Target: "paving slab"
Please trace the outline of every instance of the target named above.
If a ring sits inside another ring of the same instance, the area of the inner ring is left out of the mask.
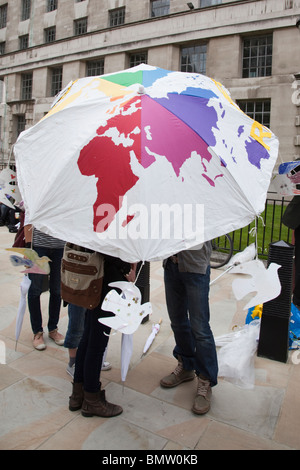
[[[5,227],[0,227],[0,360],[0,411],[0,450],[89,450],[118,451],[122,450],[139,451],[182,451],[199,452],[203,450],[300,450],[300,366],[290,351],[287,363],[282,363],[255,356],[255,381],[253,389],[243,389],[221,378],[213,391],[211,410],[204,416],[197,416],[192,413],[191,408],[197,381],[185,383],[174,389],[162,389],[159,384],[160,378],[172,371],[176,364],[172,354],[174,340],[166,310],[161,262],[151,263],[150,284],[150,298],[154,312],[149,321],[141,325],[134,337],[133,351],[125,383],[121,381],[120,366],[121,336],[118,332],[110,336],[107,359],[112,365],[112,370],[101,372],[101,380],[108,400],[121,405],[124,410],[120,416],[108,419],[95,417],[85,419],[79,411],[69,412],[68,401],[72,386],[72,378],[67,374],[68,350],[53,343],[45,333],[46,351],[33,350],[31,325],[27,308],[21,333],[17,346],[15,339],[15,325],[20,296],[20,284],[23,276],[18,268],[12,266],[6,248],[12,245],[14,237]],[[211,328],[216,336],[231,332],[234,326],[244,326],[246,313],[243,308],[247,301],[236,301],[231,288],[233,276],[225,273],[210,289]],[[162,320],[160,331],[148,352],[142,356],[144,344],[152,329],[152,324]],[[65,335],[68,322],[67,308],[61,307],[59,330]],[[45,325],[47,321],[48,293],[43,293],[42,300]],[[223,271],[212,270],[212,280]]]

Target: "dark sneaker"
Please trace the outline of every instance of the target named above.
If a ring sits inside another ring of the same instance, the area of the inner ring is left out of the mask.
[[[178,358],[178,364],[174,371],[169,375],[160,380],[160,385],[163,387],[167,388],[171,388],[176,386],[183,382],[190,381],[194,379],[195,378],[195,374],[193,370],[186,370],[183,368],[183,364],[181,358]]]
[[[210,382],[209,380],[205,380],[200,377],[198,377],[198,381],[197,392],[194,401],[193,405],[192,410],[195,414],[199,414],[199,415],[207,413],[209,411],[212,393],[211,389]]]

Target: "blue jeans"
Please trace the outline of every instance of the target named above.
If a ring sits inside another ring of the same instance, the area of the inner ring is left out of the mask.
[[[83,334],[84,328],[85,315],[86,309],[72,304],[68,304],[68,315],[69,319],[67,332],[65,337],[64,346],[69,349],[77,349]]]
[[[61,261],[63,254],[63,249],[50,248],[35,246],[34,249],[40,257],[47,256],[52,260],[49,263],[50,267],[49,284],[50,296],[49,294],[48,321],[48,331],[52,331],[56,329],[59,321],[61,302]],[[43,331],[42,322],[42,316],[40,298],[43,291],[43,283],[45,279],[45,275],[41,274],[29,274],[29,276],[31,283],[28,293],[28,305],[32,329],[33,333],[35,334]]]
[[[202,274],[186,272],[179,272],[178,265],[168,259],[164,272],[165,287],[167,307],[176,344],[173,354],[177,360],[179,355],[182,359],[184,369],[189,370],[195,370],[196,374],[209,379],[212,387],[217,384],[218,366],[216,349],[214,339],[209,322],[210,318],[209,299],[210,267],[207,268],[206,274]]]
[[[295,237],[295,281],[293,293],[293,303],[298,306],[300,305],[300,226],[295,229],[294,233]]]

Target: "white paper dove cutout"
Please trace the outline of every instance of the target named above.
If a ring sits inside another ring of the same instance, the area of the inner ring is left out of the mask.
[[[243,274],[250,275],[252,278],[242,279],[237,279],[233,281],[232,286],[233,292],[237,300],[241,300],[245,295],[256,291],[256,295],[245,305],[244,310],[269,301],[277,297],[281,291],[281,284],[278,275],[278,270],[281,266],[275,263],[271,263],[267,269],[265,267],[262,261],[258,260],[254,260],[241,264],[235,267],[231,271],[232,274]]]
[[[141,305],[141,293],[137,286],[131,282],[123,281],[118,281],[109,284],[109,286],[116,287],[122,290],[120,294],[114,289],[108,292],[101,306],[102,310],[109,311],[116,315],[113,317],[102,317],[98,319],[99,322],[106,325],[111,328],[125,334],[131,334],[135,332],[144,318],[152,313],[152,307],[150,302],[147,302]]]

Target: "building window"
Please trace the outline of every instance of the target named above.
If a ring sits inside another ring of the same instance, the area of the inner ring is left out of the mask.
[[[62,87],[62,76],[63,72],[62,67],[58,67],[51,69],[51,96],[55,96],[56,95],[61,91]]]
[[[47,12],[53,11],[57,9],[57,0],[47,0]]]
[[[27,34],[25,35],[23,35],[19,37],[19,49],[22,50],[27,49],[29,45],[29,35]]]
[[[181,72],[193,72],[202,74],[206,74],[206,58],[207,48],[206,43],[202,45],[198,45],[194,46],[184,47],[181,50]]]
[[[141,52],[132,54],[130,56],[130,67],[133,67],[142,64],[142,63],[147,64],[148,55],[146,50],[145,52]]]
[[[125,23],[125,7],[121,7],[123,8],[119,8],[112,10],[109,11],[109,26],[111,27],[121,25]]]
[[[5,28],[7,24],[7,4],[0,6],[0,28]]]
[[[243,63],[242,65],[243,69],[242,74],[243,78],[254,77],[270,76],[272,72],[272,34],[267,36],[245,38],[243,42]]]
[[[5,53],[5,42],[1,42],[0,45],[0,55],[6,54]]]
[[[74,35],[81,35],[86,33],[87,31],[87,17],[86,17],[74,21]]]
[[[97,60],[92,60],[87,62],[86,67],[86,76],[93,76],[102,75],[104,72],[104,59],[99,59]]]
[[[259,100],[255,101],[245,100],[237,101],[237,103],[243,112],[253,119],[266,127],[270,127],[270,118],[271,102],[270,98],[265,100]]]
[[[17,122],[16,137],[18,137],[22,131],[23,132],[25,130],[26,122],[25,115],[18,115],[17,118]]]
[[[156,17],[160,16],[167,15],[169,14],[170,0],[151,0],[150,4],[151,8],[151,17]]]
[[[45,43],[50,43],[55,41],[56,37],[56,28],[54,25],[53,27],[47,28],[44,31],[44,39]]]
[[[203,8],[204,7],[217,5],[222,3],[222,0],[200,0],[200,8]]]
[[[21,21],[22,21],[26,20],[30,18],[31,4],[31,0],[22,0],[22,6],[21,17]]]
[[[32,73],[26,73],[21,75],[21,99],[24,100],[28,100],[32,98],[32,85],[33,77]]]

